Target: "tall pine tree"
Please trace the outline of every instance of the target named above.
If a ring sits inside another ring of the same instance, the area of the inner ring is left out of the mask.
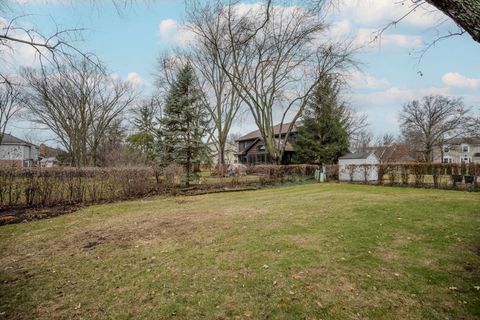
[[[299,129],[294,143],[295,157],[295,161],[299,163],[322,164],[331,164],[336,162],[340,156],[348,152],[349,142],[349,137],[346,128],[343,127],[340,116],[336,112],[338,101],[336,93],[337,88],[335,80],[327,79],[316,87],[312,95],[302,118],[302,123]]]
[[[172,84],[166,100],[163,116],[160,122],[161,127],[160,131],[159,150],[160,163],[165,167],[171,163],[176,163],[184,167],[186,174],[185,180],[187,187],[196,176],[194,168],[208,152],[208,147],[202,140],[206,132],[208,125],[207,113],[202,105],[200,91],[196,85],[193,70],[190,64],[186,64],[179,72],[175,80]]]

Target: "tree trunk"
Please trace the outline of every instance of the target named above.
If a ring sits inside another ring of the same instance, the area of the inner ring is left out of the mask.
[[[218,162],[218,171],[220,176],[225,176],[225,164],[226,166],[225,159],[225,145],[220,144],[220,148]]]
[[[477,0],[427,0],[427,2],[434,6],[448,16],[453,19],[455,23],[469,33],[470,35],[475,41],[480,43],[480,2]]]

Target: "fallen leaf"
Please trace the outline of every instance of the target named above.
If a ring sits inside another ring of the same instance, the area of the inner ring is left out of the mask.
[[[265,264],[262,266],[264,269],[268,269],[269,267],[269,266]]]
[[[454,286],[449,287],[449,289],[453,291],[458,291],[458,288]]]
[[[245,311],[244,314],[244,316],[249,317],[251,317],[253,313],[251,312],[253,311]]]

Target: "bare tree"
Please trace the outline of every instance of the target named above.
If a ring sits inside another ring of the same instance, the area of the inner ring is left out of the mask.
[[[405,104],[400,114],[400,125],[403,136],[408,143],[416,147],[416,150],[422,155],[423,161],[433,161],[433,151],[434,147],[439,146],[449,139],[456,137],[465,132],[466,126],[469,120],[468,116],[469,108],[465,107],[461,98],[451,98],[439,95],[430,95],[424,97],[421,101],[415,100]]]
[[[27,92],[26,107],[32,120],[48,128],[57,136],[61,143],[71,155],[72,165],[83,166],[90,164],[98,165],[98,148],[108,129],[121,115],[124,110],[133,102],[134,98],[130,85],[120,80],[116,80],[103,69],[85,59],[72,59],[55,68],[37,70],[27,69],[22,72],[28,87]]]
[[[10,120],[20,111],[22,103],[22,96],[20,91],[16,87],[8,85],[4,83],[2,85],[0,82],[0,145],[3,139],[3,135],[5,134],[6,128]]]
[[[218,155],[218,173],[224,174],[226,164],[225,157],[227,142],[231,127],[234,122],[241,111],[242,100],[230,81],[224,69],[232,71],[232,59],[225,59],[221,62],[218,53],[208,40],[204,38],[198,37],[194,43],[189,58],[195,71],[202,93],[202,98],[203,104],[209,113],[212,125],[212,133],[211,137]]]
[[[370,132],[366,130],[362,130],[358,135],[357,139],[351,142],[351,150],[355,152],[363,152],[367,151],[368,147],[370,147],[373,141],[373,134]]]
[[[196,35],[208,43],[218,56],[219,61],[230,82],[242,100],[248,107],[258,127],[272,161],[279,163],[282,159],[288,137],[306,105],[308,97],[317,84],[327,75],[340,75],[340,71],[352,66],[351,48],[347,45],[334,44],[319,40],[325,28],[324,23],[308,11],[297,7],[274,6],[269,0],[267,6],[253,5],[252,9],[243,12],[237,2],[224,5],[218,1],[215,5],[191,5],[188,9],[189,24]],[[282,126],[289,121],[284,137],[280,139],[275,138],[274,129],[274,118],[279,118]],[[231,63],[231,68],[227,67],[227,61]]]

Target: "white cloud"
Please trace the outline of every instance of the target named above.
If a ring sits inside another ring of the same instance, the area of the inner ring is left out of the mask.
[[[409,1],[375,0],[344,0],[341,4],[338,10],[341,17],[347,17],[352,21],[357,24],[364,26],[377,28],[388,23],[399,19],[413,9],[413,4]],[[434,26],[444,15],[430,5],[426,3],[409,14],[406,18],[402,20],[401,24],[409,26],[426,28]]]
[[[450,95],[449,88],[439,87],[408,88],[391,87],[390,88],[380,91],[353,94],[352,99],[357,103],[365,107],[368,107],[372,105],[381,105],[400,106],[409,101],[416,99],[420,99],[426,95],[433,94]]]
[[[475,89],[476,88],[480,88],[480,78],[469,78],[457,72],[448,72],[450,73],[446,73],[442,78],[442,81],[445,85],[453,87],[463,87]]]
[[[352,25],[350,21],[345,19],[346,20],[340,20],[333,23],[329,29],[329,36],[332,38],[336,38],[348,35],[351,33],[352,29]]]
[[[416,48],[420,47],[423,43],[422,37],[417,35],[397,34],[384,33],[381,37],[377,37],[378,33],[378,29],[359,28],[357,32],[355,40],[356,44],[361,46],[365,46],[370,48],[374,48],[379,44],[383,47],[389,47],[391,46],[405,48]]]
[[[127,76],[127,81],[131,83],[132,85],[136,87],[144,83],[144,81],[138,73],[134,72],[129,72]]]
[[[173,19],[167,19],[161,21],[159,25],[159,33],[161,40],[178,45],[183,47],[187,46],[190,42],[194,40],[195,36],[193,32],[188,29],[186,25],[182,25]]]
[[[370,74],[358,71],[354,71],[349,75],[350,85],[354,88],[360,88],[377,89],[389,87],[390,83],[387,79],[380,79],[376,78]]]
[[[172,19],[165,19],[167,20],[162,20],[159,25],[159,29],[160,37],[163,39],[170,39],[177,33],[178,29],[178,24],[176,20]]]

